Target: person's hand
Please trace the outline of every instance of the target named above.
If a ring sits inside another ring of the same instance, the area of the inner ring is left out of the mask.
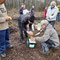
[[[11,21],[13,19],[11,17],[7,16],[6,19],[6,21]]]
[[[34,38],[30,41],[35,41],[35,38]]]
[[[29,35],[33,35],[33,32],[32,31],[28,31],[27,32]]]
[[[31,24],[33,23],[29,21],[29,24]]]
[[[46,18],[48,21],[49,17],[49,16],[47,16]]]
[[[53,13],[52,16],[54,15]]]
[[[34,26],[35,26],[34,22],[33,25]]]
[[[39,31],[42,32],[42,30]]]
[[[33,36],[30,37],[31,41],[35,41],[35,37],[31,37]]]

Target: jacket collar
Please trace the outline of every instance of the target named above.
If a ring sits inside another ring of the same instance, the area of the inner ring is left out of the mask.
[[[56,9],[56,5],[55,7],[52,9]],[[51,9],[51,6],[48,8]]]

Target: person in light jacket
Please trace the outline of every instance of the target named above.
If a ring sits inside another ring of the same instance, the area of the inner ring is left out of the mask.
[[[44,50],[40,52],[43,54],[46,54],[51,52],[49,51],[53,48],[55,48],[59,46],[59,40],[58,35],[56,31],[52,26],[53,25],[49,24],[50,23],[46,20],[42,20],[41,23],[42,24],[40,32],[42,32],[42,29],[44,31],[44,35],[40,37],[35,37],[34,40],[39,41],[40,41],[43,49]]]
[[[6,49],[8,48],[12,48],[12,45],[10,45],[9,38],[9,30],[8,21],[12,20],[12,18],[7,15],[7,11],[5,7],[4,3],[1,3],[0,1],[0,51],[1,57],[4,57],[2,58],[6,57]]]
[[[56,19],[58,12],[58,7],[57,9],[56,2],[54,1],[52,1],[47,11],[46,19],[48,20],[50,24],[54,27],[54,26]]]

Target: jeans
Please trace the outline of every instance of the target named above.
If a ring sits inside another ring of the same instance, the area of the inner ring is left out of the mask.
[[[55,21],[49,21],[49,22],[53,27],[54,29],[55,27],[54,28]]]
[[[21,40],[24,40],[23,31],[24,31],[25,36],[28,37],[26,30],[27,32],[27,25],[25,24],[23,24],[18,21],[18,27],[19,27]]]
[[[1,30],[0,33],[0,54],[5,53],[7,47],[8,49],[10,47],[9,36],[9,29],[5,29],[7,30]]]
[[[52,40],[48,40],[48,41],[41,43],[43,50],[43,52],[48,52],[50,50],[48,49],[55,48],[55,45],[53,41]]]

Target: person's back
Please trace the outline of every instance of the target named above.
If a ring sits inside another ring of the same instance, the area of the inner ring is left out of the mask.
[[[28,24],[28,21],[30,17],[30,15],[21,15],[18,19],[21,23],[26,24]]]

